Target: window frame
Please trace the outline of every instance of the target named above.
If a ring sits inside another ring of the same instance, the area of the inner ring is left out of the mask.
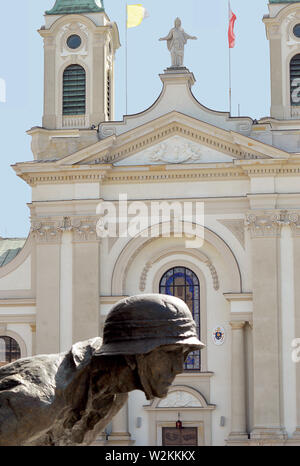
[[[184,301],[188,304],[191,300],[186,300],[187,294],[187,288],[191,286],[191,281],[193,281],[192,286],[195,287],[197,292],[193,291],[193,299],[192,301],[193,305],[192,310],[189,305],[191,311],[196,324],[197,331],[198,337],[201,342],[201,286],[200,281],[196,273],[188,267],[181,265],[171,267],[164,272],[160,279],[159,284],[159,294],[166,294],[178,297]],[[198,367],[189,368],[186,362],[184,372],[199,372],[202,370],[201,351],[199,350],[190,354],[192,354],[197,353],[197,357],[199,361]],[[175,287],[184,287],[184,297],[169,293],[168,292],[171,288],[170,282],[173,277],[175,277],[173,280],[173,293],[175,292]],[[184,270],[185,285],[176,285],[175,282],[176,278],[182,277],[182,272],[179,272],[179,270]],[[195,311],[195,307],[199,308],[198,309],[197,314]],[[191,279],[192,276],[194,280]],[[161,284],[164,282],[166,284]],[[188,357],[191,358],[191,355]]]

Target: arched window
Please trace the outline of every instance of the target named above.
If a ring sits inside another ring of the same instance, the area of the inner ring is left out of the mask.
[[[13,362],[21,357],[21,351],[19,345],[13,338],[6,336],[0,336],[0,367],[6,364]]]
[[[300,54],[296,54],[292,59],[290,63],[290,85],[291,105],[294,106],[300,106]]]
[[[65,70],[63,74],[63,115],[82,115],[86,113],[86,74],[84,68],[79,65],[69,65]]]
[[[159,292],[162,294],[173,295],[185,301],[191,311],[196,324],[198,336],[200,339],[200,285],[197,276],[190,269],[183,267],[175,267],[165,273],[160,282]],[[200,370],[201,368],[200,351],[196,351],[190,354],[185,364],[185,370]]]

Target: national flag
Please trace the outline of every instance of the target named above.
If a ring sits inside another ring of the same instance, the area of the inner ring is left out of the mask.
[[[229,28],[228,32],[229,48],[234,48],[235,46],[235,37],[234,28],[235,22],[237,18],[235,14],[232,11],[230,5],[229,6]]]
[[[127,28],[131,28],[139,26],[145,18],[149,17],[149,14],[144,6],[140,4],[136,4],[134,5],[127,5]]]

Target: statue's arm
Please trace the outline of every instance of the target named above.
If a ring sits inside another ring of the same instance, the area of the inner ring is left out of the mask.
[[[188,40],[188,39],[192,40],[196,40],[199,39],[195,36],[190,36],[189,34],[185,33],[185,39]]]
[[[167,40],[166,41],[173,39],[172,38],[173,36],[172,29],[167,36],[159,39],[159,41]]]

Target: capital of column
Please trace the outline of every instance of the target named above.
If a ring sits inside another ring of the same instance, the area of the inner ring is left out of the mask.
[[[244,328],[246,324],[246,321],[232,321],[231,320],[230,325],[233,331],[234,330],[240,330]]]
[[[251,238],[268,237],[280,237],[281,232],[282,220],[282,212],[274,210],[272,211],[251,211],[246,215],[245,224],[251,234]]]
[[[81,217],[83,216],[65,217],[56,217],[52,219],[45,218],[37,219],[33,219],[32,222],[31,231],[32,235],[38,243],[60,243],[62,238],[63,233],[69,231],[73,233],[73,242],[92,242],[101,241],[97,234],[97,229],[98,217],[96,216],[89,216]]]
[[[60,228],[60,222],[56,220],[44,219],[37,219],[32,221],[31,230],[31,234],[38,244],[48,243],[56,244],[61,242],[62,232]]]
[[[290,226],[292,230],[294,236],[300,236],[300,211],[279,210],[275,210],[269,211],[251,211],[246,215],[245,224],[251,234],[252,238],[263,237],[280,237],[282,226]]]

